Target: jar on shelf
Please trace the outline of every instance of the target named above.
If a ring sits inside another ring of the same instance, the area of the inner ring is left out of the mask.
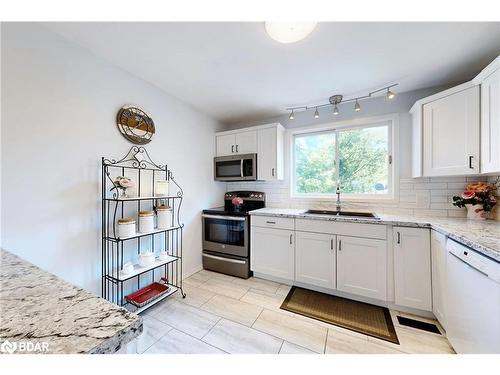
[[[138,213],[139,221],[139,232],[143,233],[152,232],[154,229],[154,212],[152,211],[141,211]]]
[[[172,215],[171,217],[172,209],[172,208],[168,206],[164,205],[161,205],[157,207],[157,213],[158,229],[167,229],[171,227],[171,223]]]
[[[118,230],[117,230],[119,239],[120,238],[129,237],[136,235],[136,220],[132,218],[129,217],[127,218],[118,219],[117,224]]]
[[[169,182],[166,180],[157,180],[155,184],[155,196],[163,197],[164,196],[168,196],[169,192]]]

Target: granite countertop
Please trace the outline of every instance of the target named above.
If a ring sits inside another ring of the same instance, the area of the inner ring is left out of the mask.
[[[305,214],[306,209],[268,208],[264,208],[258,210],[250,211],[250,215],[270,216],[296,218],[302,218],[314,220],[323,220],[349,222],[359,222],[377,224],[413,227],[423,227],[431,228],[481,253],[500,263],[500,222],[491,220],[483,221],[478,221],[468,220],[464,218],[438,217],[424,217],[376,214],[378,219],[371,218],[349,217],[340,217],[325,215],[315,215]]]
[[[113,353],[142,333],[142,318],[89,292],[74,286],[4,250],[0,250],[1,255],[0,272],[0,348],[4,352],[11,352],[3,345],[8,339],[10,347],[16,346],[14,353],[26,353],[21,348],[35,348],[29,353]]]

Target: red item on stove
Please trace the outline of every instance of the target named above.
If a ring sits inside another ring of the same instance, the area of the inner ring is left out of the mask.
[[[128,302],[138,307],[142,307],[167,292],[169,289],[168,285],[157,283],[159,282],[155,282],[134,292],[126,296],[125,299]]]

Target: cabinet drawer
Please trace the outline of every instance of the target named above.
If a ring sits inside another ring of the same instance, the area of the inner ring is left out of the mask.
[[[343,222],[303,219],[296,219],[296,230],[301,231],[334,234],[358,237],[361,237],[377,239],[387,239],[387,229],[386,225],[357,223],[353,222]]]
[[[273,228],[283,229],[294,230],[294,220],[296,219],[291,218],[287,218],[267,216],[251,216],[251,226],[256,226],[260,227]]]

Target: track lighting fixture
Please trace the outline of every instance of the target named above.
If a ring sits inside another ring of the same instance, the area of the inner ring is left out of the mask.
[[[359,112],[361,109],[361,107],[358,101],[358,100],[357,98],[354,106],[354,110],[357,112]]]
[[[397,86],[398,83],[383,87],[377,90],[370,92],[366,95],[352,98],[345,100],[343,99],[343,95],[332,95],[329,99],[329,103],[322,104],[311,106],[298,106],[285,108],[291,112],[289,116],[290,121],[294,119],[294,110],[307,111],[313,108],[315,109],[314,114],[314,118],[319,118],[319,108],[327,106],[333,106],[333,114],[338,116],[339,112],[338,104],[343,103],[351,102],[355,102],[354,107],[354,112],[358,112],[362,109],[359,101],[370,98],[376,94],[381,92],[386,91],[386,99],[393,99],[396,95],[393,91],[389,90],[393,87]]]

